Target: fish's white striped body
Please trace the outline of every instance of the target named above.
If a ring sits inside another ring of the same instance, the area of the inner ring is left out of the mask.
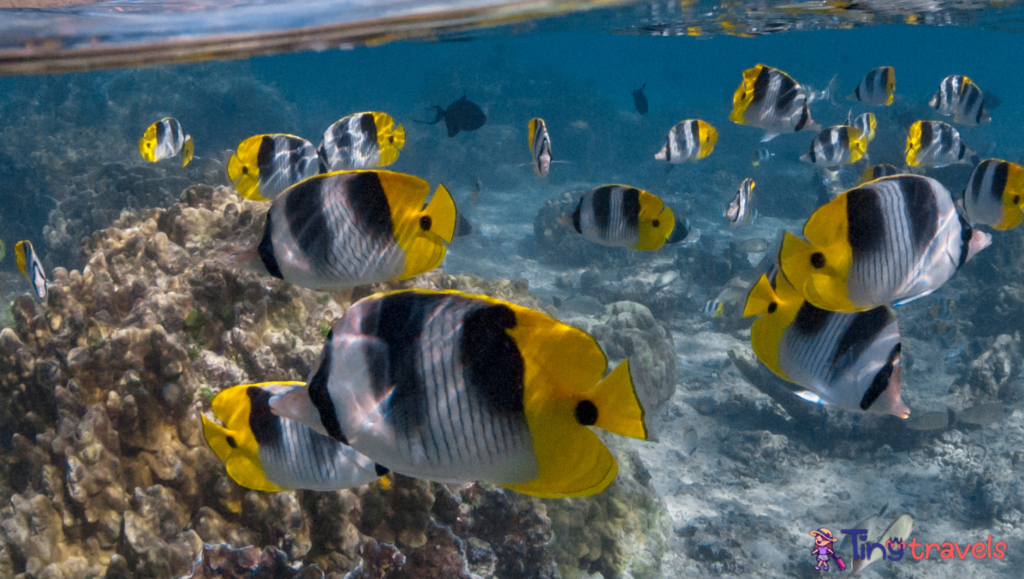
[[[665,143],[653,158],[657,160],[665,161],[671,164],[680,164],[688,161],[701,159],[711,154],[718,139],[718,132],[713,126],[706,122],[698,119],[692,119],[680,122],[671,128],[667,134]]]

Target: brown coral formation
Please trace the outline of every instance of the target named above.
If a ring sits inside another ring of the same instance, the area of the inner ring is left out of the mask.
[[[349,292],[318,293],[224,265],[225,249],[252,242],[260,232],[265,205],[239,199],[232,189],[193,185],[171,208],[122,213],[112,226],[85,239],[80,251],[86,265],[80,270],[56,269],[46,305],[21,295],[12,306],[14,326],[0,331],[0,445],[0,501],[10,505],[0,511],[0,575],[31,577],[208,577],[212,576],[363,577],[553,577],[577,574],[581,565],[609,576],[628,570],[627,553],[644,551],[656,561],[664,509],[634,475],[633,460],[622,458],[622,475],[611,491],[591,499],[544,501],[476,484],[454,487],[396,476],[389,489],[378,484],[334,493],[295,492],[259,493],[236,486],[202,439],[198,414],[216,391],[239,383],[306,378],[322,345],[324,331],[354,298]],[[383,284],[369,290],[405,287],[450,288],[498,296],[533,308],[541,305],[523,283],[449,275],[436,271],[402,284]],[[650,316],[631,310],[619,331],[657,328]],[[579,554],[573,543],[586,537],[587,553]],[[649,361],[638,359],[637,369],[643,372]],[[634,569],[633,576],[652,576]]]

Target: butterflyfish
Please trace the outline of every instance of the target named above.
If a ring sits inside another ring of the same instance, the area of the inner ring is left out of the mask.
[[[227,169],[229,177],[239,194],[247,199],[262,201],[272,200],[289,187],[320,172],[320,165],[316,150],[310,142],[296,136],[284,134],[265,134],[250,137],[241,142],[229,161]]]
[[[939,121],[917,121],[911,125],[906,143],[906,165],[913,167],[941,167],[963,161],[966,157],[972,154],[963,141],[958,130],[946,123]]]
[[[632,95],[636,112],[642,115],[646,115],[649,111],[649,105],[648,100],[644,92],[646,86],[645,82],[640,88],[632,91]]]
[[[736,227],[744,224],[750,222],[752,215],[752,193],[756,183],[753,179],[748,178],[743,180],[737,191],[733,200],[727,207],[724,215],[731,226]]]
[[[953,122],[974,126],[989,122],[991,119],[987,111],[985,98],[980,88],[968,77],[961,75],[952,75],[947,77],[941,82],[938,90],[929,101],[929,105],[943,115],[953,115]]]
[[[617,475],[617,461],[590,427],[643,440],[647,439],[643,410],[631,378],[628,359],[606,376],[607,358],[592,336],[542,313],[498,299],[454,291],[403,290],[369,296],[352,305],[333,326],[307,387],[271,399],[270,406],[276,414],[299,420],[366,455],[383,466],[404,475],[438,481],[487,481],[524,494],[549,498],[586,496],[602,492]]]
[[[902,304],[932,293],[950,279],[962,265],[991,243],[991,235],[972,228],[957,212],[948,190],[936,180],[918,175],[896,175],[875,180],[843,193],[814,212],[803,227],[805,241],[787,232],[783,241],[779,262],[782,270],[812,304],[821,309],[851,313],[890,304]]]
[[[192,137],[184,131],[180,123],[174,118],[168,117],[155,122],[146,129],[143,136],[138,143],[138,150],[146,161],[155,162],[175,156],[180,152],[182,156],[182,166],[186,166],[193,157],[194,147]]]
[[[539,176],[544,177],[549,173],[552,160],[551,145],[550,137],[544,120],[540,118],[533,118],[528,122],[529,142],[528,140],[532,162],[531,164],[534,170]]]
[[[863,184],[870,181],[883,177],[895,175],[899,173],[899,171],[895,166],[888,164],[878,164],[867,167],[859,179],[859,184]]]
[[[824,129],[815,136],[810,145],[808,152],[799,158],[802,161],[826,168],[832,168],[855,163],[866,155],[869,141],[868,134],[857,128],[845,125],[841,125]]]
[[[587,192],[581,198],[571,217],[572,227],[587,240],[601,245],[626,248],[643,251],[660,249],[665,243],[675,243],[683,240],[689,232],[685,220],[677,219],[672,210],[658,197],[644,190],[623,185],[604,185]]]
[[[712,125],[702,120],[692,119],[683,121],[673,126],[669,131],[661,148],[654,156],[655,160],[665,161],[671,164],[680,164],[691,160],[695,161],[706,157],[711,154],[718,139],[718,132]]]
[[[877,120],[874,113],[867,112],[859,115],[851,120],[849,120],[849,114],[847,124],[860,130],[865,134],[868,141],[869,142],[874,139],[877,126]]]
[[[446,253],[446,244],[451,242],[458,220],[454,200],[446,188],[440,184],[427,205],[429,183],[419,177],[381,170],[371,171],[343,171],[317,175],[292,186],[273,200],[267,213],[265,229],[257,248],[234,258],[234,262],[253,262],[254,267],[295,285],[318,290],[342,289],[384,281],[410,278],[440,266]]]
[[[30,282],[35,296],[40,300],[45,300],[48,292],[47,290],[49,283],[45,275],[43,267],[38,256],[29,240],[23,240],[16,243],[14,251],[15,253],[16,264],[19,270]]]
[[[432,107],[437,115],[433,121],[417,121],[431,125],[435,125],[444,120],[450,138],[463,131],[476,131],[486,123],[487,117],[481,108],[476,104],[468,100],[465,95],[444,109],[436,105]]]
[[[222,391],[212,400],[211,408],[219,423],[202,414],[204,437],[210,447],[225,466],[230,477],[243,487],[273,493],[288,489],[327,491],[358,487],[378,479],[389,471],[350,447],[297,421],[277,416],[270,411],[269,402],[272,396],[294,389],[306,389],[304,382],[279,382],[235,386]]]
[[[1024,201],[1024,169],[1017,164],[999,159],[986,159],[976,166],[963,193],[963,207],[966,219],[972,224],[986,224],[997,230],[1006,230],[1016,228],[1024,219],[1022,208]]]
[[[742,81],[733,96],[733,107],[729,117],[734,123],[757,127],[766,130],[761,142],[769,141],[782,133],[793,133],[804,129],[817,130],[821,127],[812,120],[808,107],[808,90],[782,71],[759,63],[753,68],[744,71]]]
[[[887,106],[893,104],[895,87],[895,74],[892,66],[883,66],[870,70],[861,81],[850,97],[851,100],[856,100],[866,105],[877,106]]]
[[[764,274],[751,290],[744,308],[744,316],[760,315],[751,328],[751,342],[755,355],[776,375],[804,389],[796,394],[806,400],[849,410],[892,414],[905,419],[911,413],[901,399],[900,362],[901,340],[895,316],[887,306],[880,306],[860,313],[837,313],[818,308],[806,301],[785,275],[776,271],[773,276]]]
[[[400,124],[395,124],[394,120],[389,114],[381,112],[361,112],[344,117],[328,127],[325,131],[317,151],[320,158],[320,173],[343,170],[371,169],[390,165],[398,159],[400,150],[404,147],[406,136],[404,127]]]

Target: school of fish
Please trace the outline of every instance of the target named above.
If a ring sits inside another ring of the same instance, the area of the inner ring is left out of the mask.
[[[487,296],[459,292],[410,289],[370,295],[353,304],[330,329],[318,362],[305,382],[245,384],[220,391],[202,419],[205,439],[237,483],[263,492],[290,489],[333,490],[364,485],[392,472],[437,481],[485,481],[541,498],[586,496],[603,491],[615,478],[619,465],[593,429],[644,440],[649,436],[627,359],[609,372],[607,359],[594,337],[538,311]],[[970,162],[974,156],[957,129],[943,121],[922,119],[909,126],[903,170],[887,163],[866,167],[857,186],[834,197],[811,214],[799,235],[786,231],[772,254],[775,262],[753,283],[737,279],[705,307],[706,316],[721,317],[726,304],[742,304],[743,317],[754,317],[750,341],[757,358],[805,400],[851,411],[911,415],[901,398],[901,343],[895,307],[936,291],[993,239],[978,226],[1007,231],[1024,222],[1024,168],[1002,159],[978,160],[957,201],[944,184],[921,173],[927,168]],[[451,239],[471,231],[448,189],[415,176],[381,169],[395,162],[406,141],[405,129],[388,113],[373,111],[348,114],[325,129],[318,146],[298,136],[276,132],[243,138],[226,167],[239,196],[268,203],[263,233],[255,247],[238,247],[225,262],[313,290],[328,291],[414,277],[442,265]],[[806,130],[817,131],[800,160],[829,171],[866,160],[878,123],[874,113],[849,114],[846,124],[822,128],[812,119],[810,105],[833,95],[835,85],[817,93],[779,69],[760,64],[743,72],[728,119],[765,131],[762,141]],[[686,238],[690,224],[654,193],[628,184],[603,184],[586,191],[560,223],[590,243],[652,252]],[[966,75],[943,78],[928,106],[969,128],[989,121],[994,100]],[[671,167],[709,157],[719,142],[719,131],[702,119],[686,119],[669,128],[655,159]],[[137,147],[144,160],[156,162],[180,155],[182,167],[194,157],[194,142],[176,118],[163,118],[145,129]],[[890,106],[895,100],[895,70],[885,65],[868,71],[848,99],[866,106]],[[482,108],[463,96],[422,124],[445,123],[449,137],[481,129],[488,119]],[[552,127],[539,116],[526,122],[529,164],[540,178],[552,171]],[[50,283],[30,240],[15,244],[16,263],[39,300],[46,300]],[[734,228],[754,219],[754,179],[743,179],[723,217]],[[637,114],[650,112],[644,84],[631,93]],[[753,152],[754,167],[776,155],[764,147]],[[476,178],[474,203],[483,184]]]

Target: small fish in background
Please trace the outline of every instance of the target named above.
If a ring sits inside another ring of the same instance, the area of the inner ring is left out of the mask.
[[[665,143],[653,157],[657,160],[666,161],[671,169],[673,165],[683,163],[690,160],[700,160],[711,154],[718,139],[718,132],[712,125],[702,120],[692,119],[683,121],[673,126],[667,134]]]
[[[930,294],[951,278],[962,265],[991,243],[991,235],[972,228],[958,213],[948,190],[936,180],[918,175],[897,175],[876,180],[847,191],[815,210],[802,229],[807,242],[788,232],[784,238],[779,259],[780,267],[790,280],[796,280],[805,298],[818,308],[840,312],[858,312],[893,303],[899,305]]]
[[[727,317],[732,318],[739,318],[742,311],[742,306],[751,287],[749,282],[738,276],[729,280],[716,297],[705,304],[702,312],[706,317],[713,318]]]
[[[754,166],[758,166],[762,163],[768,161],[775,156],[774,152],[770,151],[766,148],[758,148],[753,151],[752,156],[751,164]]]
[[[38,256],[29,240],[21,240],[15,246],[15,254],[16,264],[19,270],[31,283],[35,296],[40,300],[45,300],[47,296],[49,283],[45,275],[44,269]]]
[[[682,241],[689,232],[688,220],[679,220],[662,199],[644,190],[622,185],[604,185],[587,192],[581,198],[575,210],[570,216],[572,227],[587,240],[604,246],[621,247],[642,251],[651,251],[659,249],[666,243],[676,243]]]
[[[892,66],[881,66],[868,72],[855,89],[853,94],[848,97],[849,100],[855,100],[869,106],[888,106],[893,103],[895,87],[895,73]]]
[[[544,120],[540,118],[534,118],[529,121],[528,126],[529,137],[528,142],[532,160],[532,166],[536,174],[544,178],[549,173],[552,160],[551,145],[550,137]]]
[[[974,154],[967,147],[956,128],[946,123],[939,121],[917,121],[910,127],[906,143],[906,165],[913,167],[928,167],[937,168],[961,162]]]
[[[643,92],[646,86],[645,82],[640,88],[632,91],[632,96],[634,101],[634,105],[637,112],[642,115],[646,115],[649,111],[649,106],[647,98]]]
[[[211,410],[222,425],[201,414],[205,441],[225,465],[228,475],[243,487],[265,492],[277,492],[289,489],[303,489],[319,491],[331,491],[362,486],[383,476],[388,470],[346,445],[320,433],[297,421],[274,415],[269,407],[272,397],[296,388],[307,388],[303,382],[271,382],[231,387],[218,393],[211,403]]]
[[[308,177],[318,174],[320,167],[316,149],[309,141],[292,135],[282,134],[267,134],[253,136],[241,142],[229,161],[227,168],[228,176],[241,196],[247,199],[262,201],[272,200],[289,187]]]
[[[146,161],[155,162],[172,157],[182,152],[182,167],[186,166],[194,156],[194,145],[191,136],[183,130],[181,125],[175,118],[167,117],[154,123],[147,128],[138,143],[138,150]]]
[[[776,272],[773,279],[765,273],[751,290],[744,307],[743,317],[760,316],[751,326],[751,342],[755,355],[776,375],[805,389],[796,395],[811,402],[833,406],[847,410],[891,414],[906,419],[911,413],[901,399],[900,360],[901,342],[895,316],[886,305],[854,314],[827,311],[810,304],[784,273]]]
[[[477,204],[479,202],[479,198],[482,191],[483,185],[482,180],[478,177],[476,177],[471,191],[471,197],[473,204]]]
[[[852,116],[852,110],[848,114],[847,124],[862,131],[867,137],[868,142],[873,141],[877,126],[877,120],[875,115],[869,112],[863,113],[854,118]]]
[[[800,157],[801,161],[828,169],[856,163],[866,156],[869,141],[868,134],[857,128],[845,125],[841,125],[824,129],[815,136],[810,145],[808,153]]]
[[[906,423],[907,428],[914,431],[924,432],[942,430],[946,429],[949,424],[949,413],[945,411],[930,411],[919,414],[916,414],[908,419]]]
[[[455,291],[403,290],[372,295],[350,306],[332,328],[307,388],[297,388],[274,397],[269,406],[276,415],[297,420],[406,476],[442,481],[487,481],[527,495],[551,498],[594,495],[605,489],[617,476],[618,462],[591,427],[643,440],[648,438],[643,409],[632,380],[628,359],[604,377],[608,361],[593,337],[540,312],[494,298]]]
[[[468,100],[465,93],[461,98],[451,104],[445,110],[436,105],[431,107],[436,113],[436,118],[432,121],[416,121],[424,124],[435,125],[444,119],[449,138],[453,137],[463,131],[476,131],[486,123],[487,118],[482,109],[476,104]]]
[[[962,205],[966,219],[972,224],[986,224],[997,230],[1006,230],[1016,228],[1024,219],[1024,169],[1020,165],[999,159],[987,159],[975,166],[963,194]]]
[[[811,117],[808,107],[809,96],[806,88],[795,81],[787,74],[777,69],[760,64],[743,72],[743,80],[735,92],[733,98],[733,107],[729,119],[735,123],[761,128],[767,131],[760,141],[765,142],[773,139],[781,133],[791,133],[806,129],[817,130],[821,128]]]
[[[898,168],[892,165],[886,164],[876,164],[868,167],[864,172],[859,179],[858,184],[862,184],[880,178],[899,174],[900,172]]]
[[[439,185],[429,203],[425,204],[430,188],[426,181],[415,176],[379,170],[319,174],[307,179],[286,190],[271,202],[263,235],[257,247],[234,254],[226,259],[229,265],[264,272],[298,286],[320,290],[345,289],[383,281],[407,279],[435,268],[442,263],[458,223],[454,200],[444,185]]]
[[[737,190],[734,198],[725,209],[724,216],[732,227],[737,227],[750,222],[753,216],[752,211],[752,193],[756,183],[752,178],[745,178]]]
[[[0,239],[0,260],[4,260],[3,259],[6,255],[6,245],[2,239]]]
[[[400,151],[404,146],[406,138],[404,127],[400,124],[395,124],[393,117],[386,113],[370,111],[352,114],[340,119],[328,127],[325,131],[317,151],[320,159],[320,172],[324,173],[334,171],[371,169],[390,165],[398,159]]]
[[[964,410],[957,417],[959,423],[972,426],[983,427],[993,423],[1000,418],[1010,413],[1010,410],[1003,403],[983,403]]]
[[[952,75],[947,77],[941,82],[938,90],[929,101],[929,105],[939,113],[946,116],[954,115],[953,122],[974,126],[989,122],[991,119],[986,109],[984,95],[980,88],[968,77],[961,75]]]

